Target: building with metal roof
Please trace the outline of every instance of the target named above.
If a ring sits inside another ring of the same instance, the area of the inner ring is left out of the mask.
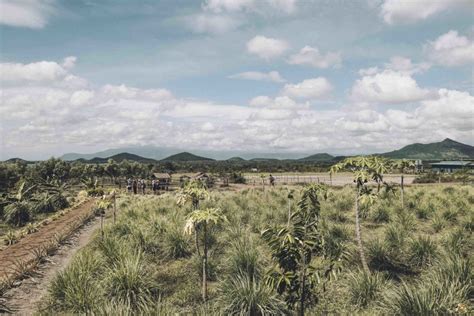
[[[445,172],[449,173],[465,169],[470,170],[474,170],[474,163],[471,161],[440,161],[442,162],[432,163],[430,164],[433,171],[440,172]]]

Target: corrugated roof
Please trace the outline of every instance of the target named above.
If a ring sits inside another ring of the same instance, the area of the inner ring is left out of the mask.
[[[154,173],[154,176],[159,179],[167,179],[171,178],[170,174],[166,173]]]
[[[441,161],[443,162],[433,163],[432,162],[431,166],[466,166],[472,164],[472,162],[468,161]]]

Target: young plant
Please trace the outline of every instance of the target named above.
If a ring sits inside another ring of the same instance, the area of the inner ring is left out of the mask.
[[[267,229],[262,232],[262,237],[268,244],[272,253],[272,257],[276,264],[273,268],[268,271],[266,279],[268,284],[277,289],[278,293],[285,296],[285,300],[290,308],[294,308],[299,302],[299,315],[303,315],[307,304],[314,300],[312,288],[314,288],[317,282],[318,273],[315,267],[311,266],[311,262],[314,256],[322,256],[322,240],[319,227],[320,207],[319,196],[326,197],[327,189],[325,186],[318,184],[311,184],[303,190],[302,197],[298,204],[298,208],[291,216],[291,222],[289,226],[279,227],[274,227]]]
[[[408,170],[413,169],[415,166],[414,162],[410,160],[404,159],[398,159],[400,160],[395,160],[391,163],[391,167],[400,171],[401,173],[401,178],[400,182],[401,188],[401,203],[403,209],[404,207],[404,173]]]
[[[360,215],[360,203],[373,204],[376,196],[367,188],[367,184],[371,179],[377,183],[378,188],[377,192],[379,192],[380,186],[383,182],[383,174],[387,169],[388,161],[384,159],[373,156],[363,157],[348,158],[332,166],[330,170],[331,174],[347,169],[352,171],[356,185],[355,210],[355,221],[356,239],[363,268],[368,275],[370,272],[364,252],[361,234]]]
[[[202,279],[202,297],[205,302],[207,299],[207,280],[208,264],[209,230],[211,225],[216,225],[227,220],[225,216],[220,209],[216,208],[207,208],[203,210],[195,210],[190,214],[188,218],[184,229],[186,233],[190,234],[194,231],[196,232],[195,235],[196,239],[198,238],[198,231],[202,231],[203,235],[202,270],[203,268]],[[199,255],[201,256],[199,247],[198,246],[198,241],[196,240],[197,250]]]

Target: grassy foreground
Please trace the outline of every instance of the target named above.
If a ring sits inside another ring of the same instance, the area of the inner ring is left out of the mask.
[[[210,199],[201,201],[200,208],[219,208],[227,220],[210,227],[207,236],[209,251],[208,269],[209,293],[207,303],[203,302],[201,295],[202,262],[196,252],[194,236],[186,234],[184,229],[192,205],[177,206],[175,194],[170,193],[158,197],[144,196],[127,196],[120,199],[118,204],[119,214],[117,224],[106,224],[103,238],[99,233],[94,239],[50,285],[48,298],[43,302],[40,313],[88,313],[117,315],[140,314],[170,315],[175,313],[205,315],[272,315],[293,314],[282,296],[265,280],[266,272],[274,264],[270,247],[261,236],[262,230],[277,225],[287,225],[289,208],[294,212],[301,194],[297,189],[288,200],[288,190],[280,188],[271,190],[249,189],[238,192],[210,192]],[[309,315],[326,313],[345,314],[398,314],[402,315],[455,314],[468,314],[474,312],[471,300],[474,296],[472,259],[473,254],[474,202],[473,188],[468,186],[432,187],[410,187],[405,191],[405,209],[401,209],[399,194],[384,194],[374,205],[361,208],[362,236],[370,274],[362,272],[354,237],[354,187],[342,188],[330,188],[326,199],[321,199],[319,232],[323,241],[321,256],[314,257],[311,264],[322,269],[330,262],[335,267],[328,276],[323,273],[310,290],[314,298],[305,314]]]

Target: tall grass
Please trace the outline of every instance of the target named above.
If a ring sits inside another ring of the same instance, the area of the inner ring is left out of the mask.
[[[265,193],[260,189],[251,188],[238,192],[211,192],[209,200],[202,202],[202,207],[219,207],[229,220],[225,225],[213,228],[208,241],[212,245],[208,269],[209,277],[209,300],[204,304],[201,297],[200,275],[202,271],[202,258],[197,254],[194,240],[183,233],[184,221],[191,208],[177,206],[173,192],[158,196],[128,196],[118,200],[118,223],[106,225],[104,237],[97,236],[50,285],[49,314],[148,315],[168,315],[183,314],[206,315],[273,315],[292,314],[286,308],[282,297],[262,281],[270,259],[269,247],[260,237],[261,230],[269,225],[286,225],[288,213],[288,191],[283,188],[266,188]],[[320,233],[323,241],[319,248],[326,261],[313,260],[309,264],[323,276],[326,272],[324,264],[332,260],[343,269],[327,281],[321,282],[311,290],[319,300],[313,311],[334,314],[349,314],[359,311],[364,314],[411,315],[430,315],[455,313],[473,307],[468,300],[473,297],[471,259],[473,254],[472,231],[474,217],[469,209],[474,203],[468,200],[474,189],[467,187],[444,190],[439,187],[407,187],[406,192],[406,207],[402,209],[396,196],[386,195],[362,219],[364,244],[371,273],[357,272],[360,267],[360,260],[354,239],[353,187],[330,188],[327,200],[321,200]],[[301,194],[296,189],[292,203],[295,206]]]

